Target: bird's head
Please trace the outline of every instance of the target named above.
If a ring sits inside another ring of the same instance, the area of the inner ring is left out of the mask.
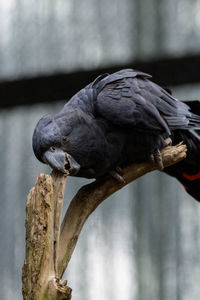
[[[38,160],[51,166],[52,168],[61,172],[64,174],[75,175],[77,174],[80,168],[79,164],[68,151],[67,147],[68,141],[68,137],[73,129],[69,126],[64,115],[46,115],[40,119],[36,126],[33,134],[32,143],[34,153]]]

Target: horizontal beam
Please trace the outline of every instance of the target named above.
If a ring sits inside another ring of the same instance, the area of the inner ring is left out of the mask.
[[[145,62],[133,62],[127,65],[111,67],[86,71],[81,71],[70,73],[61,73],[49,75],[33,77],[31,78],[25,78],[9,81],[0,81],[0,108],[6,108],[19,105],[27,105],[37,103],[48,103],[57,100],[69,99],[74,94],[100,74],[105,73],[111,73],[122,68],[134,68],[149,73],[153,75],[153,80],[164,86],[180,85],[184,84],[200,82],[200,76],[199,72],[200,66],[200,55],[192,56],[174,58],[162,59]]]

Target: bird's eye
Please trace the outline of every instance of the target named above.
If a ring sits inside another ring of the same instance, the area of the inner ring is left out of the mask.
[[[62,137],[62,142],[65,143],[67,142],[67,137],[65,136]]]
[[[56,148],[53,146],[51,146],[50,149],[51,152],[55,152]]]

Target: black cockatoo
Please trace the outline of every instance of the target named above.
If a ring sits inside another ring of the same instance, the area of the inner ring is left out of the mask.
[[[185,104],[175,98],[163,88],[151,81],[151,76],[142,72],[130,69],[125,69],[110,75],[108,74],[101,75],[71,98],[59,113],[43,116],[36,126],[33,136],[33,149],[36,156],[41,162],[49,164],[53,168],[65,173],[67,170],[70,175],[89,178],[98,178],[109,173],[120,180],[124,180],[119,173],[121,168],[133,162],[142,162],[153,158],[162,170],[162,162],[159,150],[169,143],[176,144],[182,141],[187,145],[188,150],[187,159],[163,170],[169,174],[177,178],[194,198],[200,201],[200,141],[190,130],[200,128],[200,116],[193,113],[193,105],[199,114],[199,102]]]

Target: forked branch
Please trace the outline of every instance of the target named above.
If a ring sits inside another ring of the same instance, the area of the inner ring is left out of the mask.
[[[60,280],[67,267],[77,242],[79,235],[84,224],[89,216],[96,208],[101,203],[112,194],[134,180],[151,171],[158,168],[153,162],[148,161],[143,163],[131,165],[123,169],[123,176],[125,183],[120,183],[111,177],[106,177],[84,186],[80,189],[72,200],[68,208],[60,229],[60,220],[64,193],[65,177],[54,172],[50,175],[40,174],[33,189],[29,192],[27,203],[26,232],[26,256],[23,271],[23,293],[24,299],[31,299],[35,300],[46,299],[70,299],[71,295],[71,289],[66,286],[66,281]],[[187,147],[181,143],[175,146],[168,146],[161,151],[164,167],[177,163],[186,157]]]

